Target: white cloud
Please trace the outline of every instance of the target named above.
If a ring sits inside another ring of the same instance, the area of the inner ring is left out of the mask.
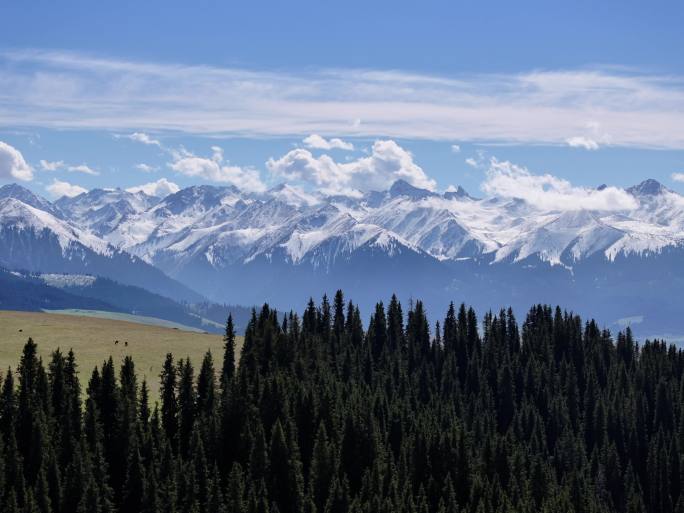
[[[40,160],[41,169],[45,171],[55,171],[57,170],[65,167],[65,163],[62,161],[57,161],[51,162],[53,161]]]
[[[483,191],[492,196],[523,199],[531,205],[541,209],[550,210],[602,210],[611,211],[632,209],[638,206],[635,198],[622,189],[614,187],[606,187],[600,190],[574,186],[568,181],[549,174],[539,175],[532,174],[525,168],[506,161],[502,161],[492,158],[489,164],[486,179],[482,186]]]
[[[133,141],[141,143],[147,145],[154,145],[159,147],[163,147],[162,146],[160,141],[152,138],[147,134],[143,132],[135,132],[129,135],[123,136]]]
[[[26,162],[20,151],[5,142],[0,141],[0,179],[12,180],[16,179],[24,181],[29,181],[33,179],[33,170]]]
[[[66,182],[54,179],[51,185],[46,186],[46,190],[55,198],[59,198],[63,196],[72,197],[76,196],[82,193],[88,192],[88,190],[80,186]]]
[[[139,126],[139,133],[164,130],[217,135],[276,136],[305,136],[312,133],[334,133],[342,136],[548,144],[563,144],[594,126],[601,127],[600,138],[588,132],[596,143],[615,146],[684,149],[684,77],[680,75],[659,75],[616,68],[538,71],[512,74],[459,74],[447,76],[367,70],[319,70],[291,73],[253,71],[242,69],[124,61],[45,51],[22,51],[0,53],[0,81],[4,97],[13,99],[0,105],[0,118],[6,126],[69,128],[95,128],[124,131]]]
[[[478,163],[474,158],[470,157],[466,159],[465,158],[465,163],[471,167],[476,168],[478,167]]]
[[[452,152],[455,153],[460,153],[461,150],[460,145],[456,144],[452,144],[451,147]]]
[[[94,170],[86,164],[76,165],[68,166],[67,169],[70,172],[75,172],[82,173],[95,176],[99,175],[98,171]]]
[[[671,177],[672,179],[673,180],[677,182],[684,182],[684,173],[672,173]]]
[[[171,194],[178,192],[181,188],[176,184],[169,181],[165,178],[162,178],[154,182],[127,188],[126,191],[134,193],[141,191],[149,195],[163,198]]]
[[[141,171],[146,173],[150,173],[156,171],[158,168],[156,166],[152,166],[144,163],[140,163],[135,166],[135,168]]]
[[[328,150],[333,149],[338,149],[350,151],[354,150],[354,147],[352,143],[344,141],[338,138],[325,139],[324,137],[316,134],[312,134],[302,140],[303,142],[308,148]]]
[[[566,139],[566,143],[570,146],[576,148],[582,148],[588,150],[596,150],[600,148],[598,142],[590,138],[582,136],[576,136]]]
[[[315,186],[325,193],[341,193],[352,194],[362,191],[385,189],[398,179],[403,179],[417,187],[434,190],[436,185],[414,161],[412,154],[391,140],[378,140],[373,145],[371,155],[343,163],[337,162],[327,155],[315,157],[308,150],[302,149],[292,150],[279,159],[268,159],[267,166],[272,174],[290,181],[300,181]]]
[[[228,162],[224,162],[223,150],[219,147],[213,145],[211,158],[198,157],[191,153],[184,150],[178,151],[173,151],[174,161],[168,164],[171,169],[186,176],[202,178],[209,181],[227,183],[231,184],[245,191],[261,192],[267,189],[262,181],[258,171],[252,168],[244,168],[237,166],[231,166]]]

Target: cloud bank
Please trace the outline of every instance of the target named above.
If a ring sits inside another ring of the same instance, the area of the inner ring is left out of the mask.
[[[160,147],[162,146],[160,141],[157,140],[150,137],[148,134],[140,132],[135,132],[125,137],[131,140],[147,145],[154,145]]]
[[[286,73],[215,67],[136,62],[43,51],[17,51],[0,53],[0,96],[11,101],[0,101],[0,118],[8,126],[99,129],[133,133],[128,137],[146,144],[159,145],[159,141],[146,135],[144,131],[177,131],[185,133],[256,136],[303,136],[330,132],[342,137],[396,138],[566,145],[588,133],[597,145],[684,149],[684,77],[656,75],[616,69],[543,70],[524,73],[441,76],[390,71],[343,69]]]
[[[82,193],[88,192],[88,190],[80,186],[63,181],[60,181],[54,178],[53,181],[50,185],[46,186],[46,189],[49,194],[55,198],[59,198],[65,196],[69,197],[73,197],[77,196]]]
[[[33,179],[33,170],[26,162],[21,152],[12,146],[4,142],[0,141],[0,179],[13,180],[29,181]]]
[[[599,144],[594,140],[590,138],[582,136],[577,136],[566,139],[566,141],[569,146],[576,148],[582,148],[588,150],[595,150],[599,149]]]
[[[201,178],[209,181],[230,184],[248,192],[262,192],[267,188],[261,180],[259,173],[256,169],[229,165],[224,159],[223,151],[218,145],[211,148],[213,152],[211,158],[199,157],[185,150],[173,151],[174,161],[168,165],[174,171],[187,176]]]
[[[142,191],[146,194],[160,198],[163,198],[171,194],[178,192],[181,188],[176,184],[164,178],[157,180],[157,181],[137,186],[127,188],[126,191],[133,193]]]
[[[302,141],[308,148],[325,150],[338,149],[349,151],[355,150],[352,143],[344,141],[339,138],[326,139],[318,134],[311,134]]]
[[[291,151],[279,159],[268,159],[266,166],[274,177],[290,181],[311,184],[323,192],[329,194],[357,194],[361,191],[378,190],[385,189],[398,179],[402,179],[417,187],[433,190],[436,188],[436,182],[427,176],[423,169],[415,163],[412,154],[391,140],[378,140],[373,144],[370,156],[342,163],[337,162],[326,154],[316,157],[308,150],[299,148]]]
[[[501,161],[491,158],[485,181],[482,185],[482,189],[487,195],[508,198],[516,198],[521,199],[532,205],[544,210],[560,210],[564,211],[585,210],[619,211],[636,208],[638,204],[634,197],[622,189],[615,187],[605,187],[600,190],[574,186],[568,181],[549,174],[537,175],[532,174],[525,168],[506,161]]]

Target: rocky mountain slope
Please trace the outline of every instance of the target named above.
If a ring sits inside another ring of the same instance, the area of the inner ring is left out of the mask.
[[[602,209],[544,208],[528,200],[491,196],[479,200],[461,189],[439,194],[397,180],[390,189],[357,196],[324,196],[284,184],[261,194],[243,192],[234,187],[194,186],[162,198],[118,190],[96,190],[52,204],[15,185],[0,188],[0,234],[3,244],[0,261],[18,266],[17,254],[25,255],[34,270],[45,270],[55,258],[81,268],[100,258],[112,260],[127,258],[131,264],[158,270],[213,299],[250,305],[267,299],[281,307],[297,306],[302,296],[318,295],[341,287],[361,303],[392,292],[437,303],[446,299],[471,302],[483,309],[511,304],[523,308],[536,301],[557,302],[581,310],[601,303],[607,323],[644,321],[665,315],[669,301],[682,297],[680,284],[684,279],[684,198],[651,179],[625,190],[634,200],[632,209]]]

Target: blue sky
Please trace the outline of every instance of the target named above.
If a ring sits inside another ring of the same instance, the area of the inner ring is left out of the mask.
[[[591,187],[604,183],[627,186],[651,176],[684,194],[684,183],[673,180],[673,174],[684,173],[684,8],[680,2],[343,2],[192,2],[121,2],[93,7],[92,2],[3,2],[0,17],[6,21],[0,41],[0,153],[0,182],[18,181],[47,196],[97,187],[128,187],[165,180],[181,187],[196,183],[236,183],[256,190],[284,181],[335,192],[375,185],[398,175],[440,190],[457,183],[480,195],[493,161],[510,161],[536,175],[549,173],[580,186]],[[331,138],[341,138],[346,149],[330,147]],[[393,141],[397,146],[379,145],[375,141]],[[321,138],[304,140],[313,133]]]

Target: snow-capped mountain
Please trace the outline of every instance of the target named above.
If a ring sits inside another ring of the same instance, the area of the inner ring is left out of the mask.
[[[133,193],[118,189],[95,189],[72,198],[62,197],[54,205],[64,217],[85,227],[91,232],[99,236],[109,233],[127,216],[147,209],[155,205],[160,200],[141,191]]]
[[[286,261],[294,265],[305,263],[327,270],[336,260],[347,258],[377,234],[411,251],[424,253],[440,261],[470,258],[490,258],[494,261],[521,261],[533,256],[552,264],[561,264],[569,268],[584,258],[599,253],[610,260],[617,254],[657,252],[666,247],[679,247],[684,240],[684,198],[651,180],[627,190],[636,198],[638,207],[630,211],[542,210],[522,200],[496,198],[474,199],[461,189],[441,194],[416,188],[403,181],[396,182],[388,191],[371,193],[359,198],[308,194],[293,187],[281,186],[261,195],[240,193],[236,188],[191,187],[169,196],[154,206],[129,213],[103,238],[153,264],[160,260],[176,269],[197,258],[214,267],[248,263],[262,256],[281,254]],[[335,247],[332,253],[321,249]]]
[[[11,198],[18,200],[25,204],[35,208],[49,213],[58,217],[61,217],[61,215],[56,207],[49,201],[37,195],[25,188],[16,184],[8,184],[0,187],[0,200]]]
[[[200,295],[165,275],[163,272],[124,250],[115,247],[78,223],[58,217],[54,206],[46,202],[46,211],[26,203],[17,198],[28,199],[35,205],[41,206],[41,202],[34,201],[27,190],[15,186],[13,195],[0,199],[0,267],[38,272],[77,273],[88,273],[116,279],[122,283],[140,285],[158,293],[184,299],[201,299]]]
[[[684,197],[649,179],[620,193],[633,197],[632,208],[603,210],[543,208],[521,198],[496,197],[474,198],[461,188],[442,193],[419,189],[400,179],[387,190],[356,196],[326,196],[283,184],[264,193],[246,193],[235,187],[193,186],[161,199],[119,190],[96,190],[51,204],[17,186],[1,189],[0,222],[3,232],[25,226],[54,235],[61,249],[82,246],[104,256],[117,253],[151,265],[213,299],[248,304],[269,300],[281,306],[296,306],[304,297],[341,287],[359,302],[393,293],[442,302],[451,299],[488,307],[544,301],[557,302],[580,309],[593,302],[610,301],[608,321],[641,315],[648,305],[638,298],[647,296],[642,287],[680,292],[672,287],[684,281]],[[640,281],[634,294],[623,292],[622,285],[631,279]],[[52,223],[44,229],[39,221]]]

